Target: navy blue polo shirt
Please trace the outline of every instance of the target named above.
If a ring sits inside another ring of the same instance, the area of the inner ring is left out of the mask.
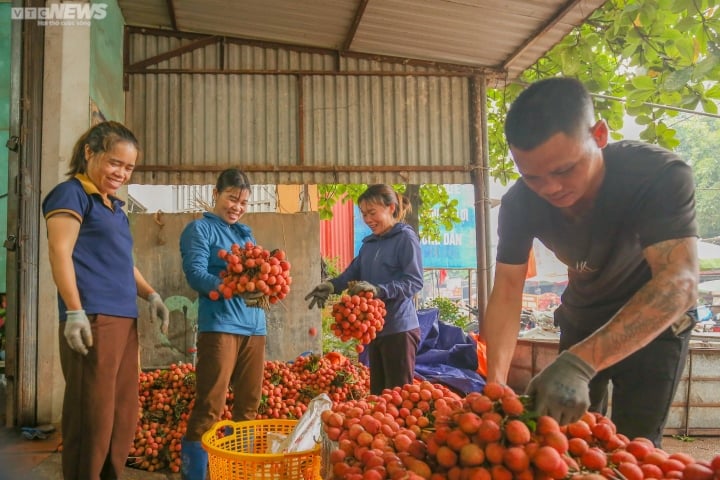
[[[124,202],[111,196],[105,201],[95,186],[86,175],[78,173],[75,177],[59,184],[51,190],[42,203],[43,215],[46,220],[56,214],[63,213],[76,217],[81,224],[79,234],[72,255],[77,284],[83,309],[88,315],[99,314],[122,317],[137,318],[138,314],[136,300],[137,288],[134,276],[134,265],[132,253],[133,245],[128,218],[122,209]],[[65,321],[67,308],[58,294],[60,319]]]

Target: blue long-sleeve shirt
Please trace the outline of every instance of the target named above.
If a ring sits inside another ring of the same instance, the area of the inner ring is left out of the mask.
[[[378,287],[378,297],[385,303],[387,312],[383,329],[378,336],[408,331],[419,327],[418,320],[413,298],[423,287],[423,275],[420,243],[417,235],[411,226],[403,223],[396,223],[388,232],[380,236],[372,234],[364,238],[359,252],[345,271],[330,281],[337,293],[347,288],[349,281],[366,281]]]
[[[180,246],[183,270],[189,285],[199,293],[198,332],[217,332],[244,335],[266,335],[266,319],[264,309],[246,306],[243,298],[235,296],[230,299],[211,300],[208,296],[209,292],[216,289],[221,283],[220,272],[226,268],[227,263],[217,255],[220,249],[229,250],[234,242],[242,246],[248,241],[256,243],[249,227],[239,223],[229,224],[213,213],[205,212],[202,218],[193,221],[185,227],[180,237]]]

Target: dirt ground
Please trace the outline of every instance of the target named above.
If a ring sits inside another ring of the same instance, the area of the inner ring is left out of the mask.
[[[699,436],[695,437],[669,436],[663,437],[662,449],[669,453],[682,452],[690,454],[697,460],[703,460],[710,461],[715,456],[720,454],[720,437],[713,437]]]

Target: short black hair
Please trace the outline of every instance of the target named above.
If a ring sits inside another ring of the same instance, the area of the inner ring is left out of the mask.
[[[246,174],[240,170],[235,168],[230,168],[221,172],[216,183],[216,189],[218,194],[227,189],[238,189],[252,191],[252,186]]]
[[[571,137],[579,136],[590,128],[594,122],[594,110],[591,97],[585,86],[580,81],[572,78],[555,77],[535,82],[522,92],[512,104],[505,121],[505,134],[508,144],[522,150],[530,150],[542,144],[555,134],[561,132]]]

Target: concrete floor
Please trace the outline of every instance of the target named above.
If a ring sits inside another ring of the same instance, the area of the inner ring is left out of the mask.
[[[0,428],[0,480],[55,480],[62,479],[61,466],[61,455],[57,450],[61,443],[61,434],[57,431],[49,434],[47,439],[26,440],[21,435],[19,429]],[[149,472],[142,470],[127,467],[123,476],[123,480],[180,480],[180,474],[164,473]]]

